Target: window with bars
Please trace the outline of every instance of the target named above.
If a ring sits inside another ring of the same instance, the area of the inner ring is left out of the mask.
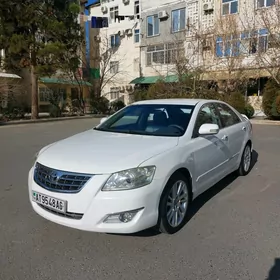
[[[110,72],[111,74],[115,74],[118,73],[119,69],[119,61],[110,61]]]
[[[176,64],[180,58],[184,57],[185,56],[185,52],[183,43],[176,44],[174,43],[169,43],[167,44],[155,45],[147,47],[146,56],[146,64],[147,66],[151,66],[153,64]]]
[[[120,96],[120,88],[118,87],[111,87],[110,90],[110,98],[113,99],[118,99]]]
[[[216,57],[232,57],[242,55],[248,55],[258,53],[266,52],[269,46],[269,38],[267,29],[262,29],[252,32],[243,32],[239,34],[233,34],[225,36],[220,36],[216,38]]]
[[[41,87],[39,89],[39,100],[42,102],[49,102],[50,94],[51,94],[51,90],[49,88]]]
[[[50,102],[50,100],[62,101],[67,99],[67,96],[66,89],[62,88],[53,88],[53,89],[46,87],[40,87],[39,90],[39,98],[40,102]]]
[[[238,12],[238,0],[222,0],[222,15],[226,15],[239,13]]]

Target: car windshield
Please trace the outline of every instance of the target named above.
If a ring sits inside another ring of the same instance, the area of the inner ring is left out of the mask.
[[[188,105],[144,104],[131,105],[126,107],[97,127],[95,128],[96,130],[112,132],[132,134],[145,135],[164,136],[175,137],[182,136],[185,132],[187,128],[193,112],[194,106]]]

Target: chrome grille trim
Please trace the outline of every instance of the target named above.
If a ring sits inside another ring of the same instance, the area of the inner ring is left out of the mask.
[[[34,180],[37,184],[43,188],[53,192],[68,193],[78,193],[84,186],[93,175],[91,174],[86,174],[69,172],[50,168],[43,165],[39,163],[36,163],[34,173]]]
[[[58,212],[53,209],[50,208],[45,206],[38,203],[36,204],[41,207],[43,209],[51,213],[62,217],[69,218],[73,219],[78,220],[82,219],[83,215],[84,214],[76,213],[68,212],[64,213]]]

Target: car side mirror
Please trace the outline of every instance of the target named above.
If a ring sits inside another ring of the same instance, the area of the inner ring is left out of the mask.
[[[218,133],[219,131],[219,126],[216,124],[211,124],[207,123],[202,125],[201,125],[198,132],[200,136],[201,135],[213,135]]]
[[[100,124],[101,124],[105,122],[108,118],[109,117],[103,117],[102,119],[101,117]]]

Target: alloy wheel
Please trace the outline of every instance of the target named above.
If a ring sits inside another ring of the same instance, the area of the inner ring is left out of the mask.
[[[167,216],[167,220],[168,222],[171,227],[178,227],[182,222],[183,221],[187,211],[188,205],[188,189],[187,185],[184,181],[180,180],[175,182],[170,190],[167,201],[166,210]]]

